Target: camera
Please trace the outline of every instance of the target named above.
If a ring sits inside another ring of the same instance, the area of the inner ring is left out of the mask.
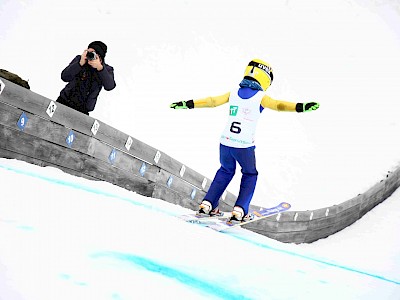
[[[97,57],[97,55],[95,51],[91,51],[93,52],[87,52],[86,57],[87,59],[91,61],[91,60],[95,60]]]

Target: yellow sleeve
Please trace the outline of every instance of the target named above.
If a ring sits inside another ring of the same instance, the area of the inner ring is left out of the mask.
[[[229,100],[230,92],[220,96],[203,98],[195,100],[194,101],[194,107],[197,108],[214,107],[219,106],[228,102]]]
[[[268,108],[274,110],[279,111],[296,112],[296,105],[297,103],[288,102],[279,100],[276,100],[266,95],[262,98],[261,104],[264,108]]]

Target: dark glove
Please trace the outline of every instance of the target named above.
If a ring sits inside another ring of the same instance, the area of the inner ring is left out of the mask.
[[[299,112],[307,112],[315,110],[317,110],[319,107],[320,106],[319,103],[313,102],[310,102],[306,103],[297,103],[296,106],[296,111]]]
[[[193,109],[194,107],[194,102],[193,100],[189,100],[187,101],[183,101],[172,103],[170,106],[170,108],[177,109]]]

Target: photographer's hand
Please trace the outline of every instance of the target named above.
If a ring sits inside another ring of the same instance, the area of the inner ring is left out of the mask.
[[[86,62],[87,58],[86,55],[88,51],[87,49],[85,50],[84,51],[81,56],[79,64],[82,66],[84,66]]]
[[[92,68],[96,68],[99,72],[100,71],[103,69],[103,66],[100,58],[97,54],[96,59],[92,60],[89,60],[88,63]]]

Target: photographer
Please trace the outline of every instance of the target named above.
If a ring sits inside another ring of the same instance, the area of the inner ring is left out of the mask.
[[[83,113],[89,115],[89,112],[93,111],[97,102],[97,98],[102,88],[108,91],[114,89],[116,85],[114,79],[114,74],[113,67],[105,64],[104,59],[107,52],[107,47],[102,41],[94,41],[88,45],[88,49],[85,50],[82,55],[76,56],[68,66],[61,72],[61,79],[68,83],[63,90],[61,90],[60,95],[56,101]]]

